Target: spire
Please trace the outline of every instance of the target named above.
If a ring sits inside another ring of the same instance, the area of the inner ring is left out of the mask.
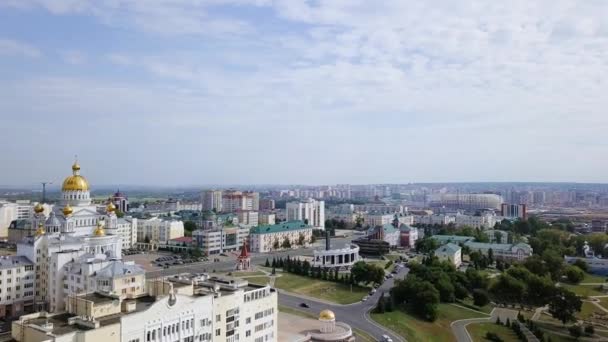
[[[249,258],[249,253],[247,245],[247,241],[245,240],[244,239],[243,245],[241,249],[241,254],[240,252],[239,258]]]

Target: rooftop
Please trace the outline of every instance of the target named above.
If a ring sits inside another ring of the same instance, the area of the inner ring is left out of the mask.
[[[435,253],[448,253],[453,254],[458,253],[461,249],[461,247],[452,243],[448,243],[440,247],[435,250]]]
[[[33,265],[33,263],[27,258],[23,256],[1,256],[0,259],[0,269],[8,269],[26,265]]]

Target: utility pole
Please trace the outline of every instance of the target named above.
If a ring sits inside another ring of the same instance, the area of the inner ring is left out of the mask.
[[[42,198],[41,202],[44,203],[46,202],[46,187],[47,183],[49,185],[53,184],[53,182],[48,182],[48,181],[46,182],[41,182],[42,186]]]

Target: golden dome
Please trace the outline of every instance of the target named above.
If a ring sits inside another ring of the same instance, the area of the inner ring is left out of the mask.
[[[87,181],[84,177],[79,174],[80,170],[80,166],[76,161],[72,166],[73,175],[66,178],[63,183],[62,187],[62,191],[89,191],[89,185]]]
[[[325,309],[326,310],[322,310],[319,315],[319,320],[335,320],[335,314],[331,310]]]
[[[110,201],[106,207],[107,212],[112,212],[116,211],[116,207],[113,202]]]
[[[38,214],[42,213],[44,210],[44,208],[42,204],[41,203],[37,203],[34,208],[34,212]]]
[[[73,211],[72,207],[68,204],[62,209],[62,211],[64,215],[64,216],[68,216],[72,214],[73,212]]]
[[[38,227],[35,233],[36,238],[37,237],[45,234],[45,231],[43,223],[39,223]]]
[[[105,231],[103,227],[103,225],[101,221],[98,221],[97,226],[93,233],[96,236],[105,236]]]

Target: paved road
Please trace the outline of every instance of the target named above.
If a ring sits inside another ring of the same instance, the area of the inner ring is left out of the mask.
[[[372,321],[367,312],[374,307],[378,300],[382,292],[388,293],[394,283],[394,279],[389,279],[378,288],[377,292],[366,301],[347,305],[331,304],[310,298],[304,298],[294,294],[279,291],[279,305],[285,306],[307,312],[316,315],[323,309],[331,309],[336,315],[337,321],[341,321],[346,323],[353,327],[364,331],[378,340],[385,334],[391,337],[395,341],[405,341],[405,339],[389,331]],[[406,277],[410,269],[402,268],[395,278],[402,279]],[[300,307],[301,302],[308,304],[309,308],[304,308]]]
[[[492,311],[491,316],[484,318],[478,318],[466,319],[455,321],[451,323],[451,327],[452,331],[456,338],[458,342],[471,342],[472,340],[469,334],[466,329],[469,324],[476,323],[480,323],[489,322],[494,323],[497,317],[500,317],[500,320],[504,323],[508,318],[512,321],[517,321],[517,315],[518,311],[502,308],[496,308]],[[526,334],[529,341],[538,341],[529,331],[524,325],[520,325]],[[529,332],[531,336],[527,336]]]

